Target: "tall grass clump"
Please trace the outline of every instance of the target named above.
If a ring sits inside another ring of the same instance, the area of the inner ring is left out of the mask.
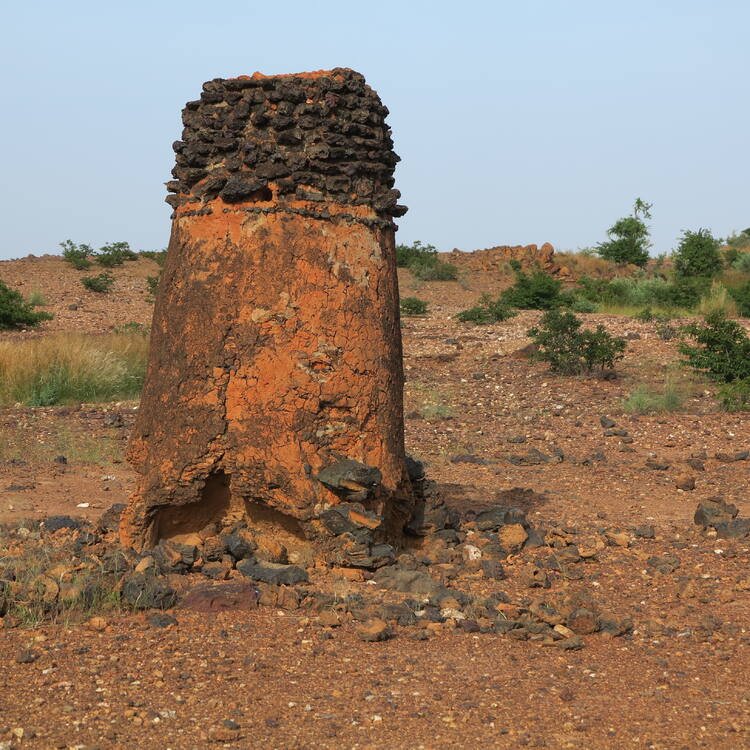
[[[697,312],[701,315],[705,316],[717,312],[723,313],[727,317],[736,317],[738,312],[738,305],[731,293],[720,281],[714,281],[708,291],[703,295],[697,308]]]
[[[623,402],[623,407],[626,412],[636,414],[649,414],[680,411],[684,401],[684,393],[673,383],[667,381],[662,392],[654,390],[642,385],[637,387]]]
[[[47,406],[59,404],[117,400],[137,397],[140,392],[145,374],[149,338],[139,333],[98,335],[72,334],[67,333],[20,341],[0,341],[0,404],[7,405],[21,403],[27,406]]]

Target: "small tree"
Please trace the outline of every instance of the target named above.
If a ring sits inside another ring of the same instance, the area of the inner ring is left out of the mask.
[[[11,329],[35,326],[42,321],[52,319],[52,315],[44,311],[37,311],[30,302],[25,301],[19,292],[8,287],[4,282],[0,281],[0,329]]]
[[[678,275],[685,277],[711,277],[717,274],[722,269],[722,260],[719,252],[720,242],[715,238],[708,229],[700,228],[696,231],[684,230],[681,239],[673,257],[675,270]]]
[[[63,251],[62,255],[64,260],[69,263],[77,270],[85,270],[91,266],[91,262],[88,257],[93,255],[93,249],[88,244],[76,244],[69,239],[59,244]]]
[[[620,219],[607,231],[609,241],[597,244],[597,251],[602,258],[614,262],[623,264],[630,263],[641,267],[645,266],[649,258],[648,250],[651,245],[649,238],[649,231],[644,220],[652,218],[650,212],[652,205],[637,197],[634,205],[632,215]]]

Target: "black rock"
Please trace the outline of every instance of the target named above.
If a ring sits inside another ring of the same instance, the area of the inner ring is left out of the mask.
[[[259,191],[266,187],[266,181],[254,178],[248,178],[237,176],[233,176],[226,182],[225,186],[221,189],[220,196],[225,202],[230,203],[240,202],[249,198]]]
[[[318,472],[317,479],[329,489],[336,491],[358,492],[376,487],[382,480],[382,475],[379,469],[351,459],[342,459]]]
[[[413,458],[407,454],[406,459],[406,465],[407,471],[410,481],[414,483],[422,481],[425,477],[425,471],[424,464],[420,461]]]
[[[522,455],[516,454],[512,454],[508,456],[508,461],[512,464],[518,466],[529,466],[538,465],[551,462],[552,458],[548,455],[543,453],[536,448],[532,448],[527,453]]]
[[[123,580],[121,591],[121,598],[124,603],[135,609],[168,609],[174,606],[177,600],[177,594],[164,578],[156,576],[152,574],[132,573]]]
[[[736,518],[731,520],[715,522],[714,525],[718,538],[729,539],[741,539],[750,535],[750,518]]]
[[[394,565],[383,567],[375,573],[374,580],[383,588],[425,596],[433,596],[444,588],[426,572],[419,570],[406,570]]]
[[[173,625],[177,625],[178,622],[176,618],[164,612],[156,612],[148,615],[147,620],[148,624],[152,627],[163,628]]]
[[[714,526],[718,523],[728,522],[737,517],[739,510],[734,504],[727,503],[721,498],[715,498],[700,502],[697,507],[694,517],[694,523],[705,527]]]
[[[101,516],[97,524],[97,530],[102,533],[118,532],[119,528],[121,516],[126,507],[124,503],[117,503],[110,506]]]
[[[481,568],[486,578],[496,580],[501,580],[505,578],[505,573],[502,565],[499,561],[493,560],[487,560],[483,559],[481,562]]]
[[[69,529],[73,530],[80,529],[88,523],[85,519],[72,517],[68,515],[56,515],[45,518],[42,522],[42,529],[51,533],[64,529]]]
[[[600,418],[600,423],[603,428],[612,428],[616,427],[616,422],[606,415],[602,415]]]
[[[653,525],[641,525],[634,528],[633,532],[636,537],[647,539],[655,539],[655,530]]]
[[[244,559],[251,558],[258,546],[245,535],[240,533],[235,532],[224,536],[221,539],[227,552],[236,562]]]
[[[504,525],[520,523],[525,527],[528,526],[525,513],[523,510],[517,507],[497,506],[481,512],[477,515],[475,521],[477,529],[481,531],[495,531]]]
[[[296,565],[288,565],[265,562],[261,562],[254,559],[244,559],[237,564],[237,569],[249,579],[275,585],[291,585],[308,581],[308,576],[306,571]]]

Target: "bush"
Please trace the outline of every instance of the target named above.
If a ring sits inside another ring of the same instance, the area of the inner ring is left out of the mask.
[[[500,298],[493,300],[489,294],[485,294],[481,296],[477,305],[473,307],[458,313],[456,317],[459,321],[473,323],[479,325],[505,321],[518,313],[510,307]]]
[[[722,268],[722,260],[719,252],[720,242],[712,236],[711,231],[701,228],[696,231],[687,230],[683,231],[681,240],[673,255],[674,267],[678,276],[689,277],[711,277],[717,274]]]
[[[0,329],[15,329],[27,327],[33,327],[45,320],[49,320],[53,317],[49,312],[35,310],[33,304],[24,300],[23,296],[19,292],[8,287],[4,282],[0,281]]]
[[[155,296],[157,291],[160,280],[160,274],[155,276],[146,276],[146,282],[149,293],[153,296]]]
[[[553,309],[545,313],[538,326],[529,330],[528,334],[538,349],[537,358],[550,364],[552,370],[561,374],[572,375],[587,372],[611,370],[617,360],[622,359],[626,344],[625,339],[611,336],[601,324],[594,331],[581,329],[582,321],[570,312]]]
[[[426,245],[417,240],[411,245],[406,245],[402,244],[396,245],[396,261],[398,267],[408,268],[412,262],[427,259],[436,258],[437,254],[437,249],[432,245],[428,244]]]
[[[150,259],[156,262],[160,267],[164,266],[166,259],[167,249],[163,249],[156,251],[150,251],[146,250],[138,252],[138,256]]]
[[[513,285],[502,293],[500,299],[506,306],[521,309],[549,310],[572,302],[572,297],[561,292],[562,282],[539,269],[537,269],[530,274],[524,273],[518,262],[514,260],[511,264],[516,277]]]
[[[736,305],[737,310],[737,314],[743,317],[750,317],[750,281],[748,281],[737,287],[733,287],[728,290]]]
[[[597,304],[626,306],[639,308],[688,309],[695,307],[709,287],[710,281],[704,278],[680,278],[671,283],[659,277],[647,278],[618,277],[609,281],[582,277],[574,291],[575,296]]]
[[[138,254],[130,249],[129,243],[125,242],[115,242],[103,246],[96,252],[95,256],[98,263],[103,266],[108,268],[123,265],[126,260],[131,261],[137,260]]]
[[[63,250],[62,255],[63,259],[69,263],[77,270],[85,270],[91,266],[91,262],[89,258],[93,253],[93,249],[88,244],[75,244],[69,239],[59,244]]]
[[[94,276],[88,276],[81,278],[81,283],[90,291],[105,294],[110,291],[114,283],[114,278],[109,272],[104,272]]]
[[[750,378],[745,378],[726,384],[719,388],[718,395],[720,401],[724,409],[731,412],[746,411],[750,409]]]
[[[424,281],[448,281],[457,279],[457,269],[453,264],[447,263],[439,259],[436,248],[431,245],[425,245],[416,240],[412,245],[396,245],[396,254],[397,266],[408,268],[417,279]]]
[[[97,336],[76,334],[59,334],[20,341],[0,341],[0,404],[6,405],[20,402],[29,406],[46,406],[61,403],[73,403],[116,400],[136,397],[140,391],[145,373],[149,339],[141,333]]]
[[[596,312],[598,308],[597,304],[581,296],[574,296],[570,305],[571,310],[576,313],[592,313]]]
[[[635,202],[632,215],[618,220],[607,232],[609,240],[597,245],[597,251],[602,258],[621,264],[630,263],[641,267],[645,266],[649,258],[648,250],[650,246],[649,231],[643,219],[651,218],[650,213],[651,205],[638,198]]]
[[[680,346],[680,350],[689,366],[719,382],[729,383],[750,378],[750,339],[743,328],[735,321],[728,319],[722,311],[716,311],[706,316],[703,323],[693,323],[683,327],[683,332],[695,341],[695,346],[684,341]]]
[[[750,253],[746,252],[741,253],[737,253],[731,264],[732,268],[743,273],[750,273]]]
[[[426,314],[428,310],[427,302],[416,297],[407,297],[400,300],[400,310],[403,315],[410,316],[417,316]]]
[[[727,238],[726,243],[729,247],[738,250],[745,248],[750,248],[750,228],[747,228],[738,233],[734,233]]]

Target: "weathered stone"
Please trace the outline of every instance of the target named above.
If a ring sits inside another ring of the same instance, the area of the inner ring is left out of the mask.
[[[243,560],[237,564],[237,569],[244,575],[252,580],[277,585],[292,585],[308,580],[307,572],[297,566],[263,562],[251,558]]]
[[[432,596],[442,589],[441,585],[430,576],[427,572],[418,570],[404,570],[396,566],[390,566],[379,569],[375,574],[374,579],[381,587],[403,592],[427,596]]]
[[[322,72],[213,81],[183,112],[184,133],[177,144],[170,203],[175,207],[170,244],[155,307],[148,371],[128,456],[140,479],[121,523],[121,541],[140,549],[199,530],[213,522],[219,530],[243,520],[258,538],[275,534],[291,553],[298,542],[330,547],[329,533],[316,517],[344,500],[363,503],[363,516],[353,524],[373,532],[372,544],[398,542],[415,504],[403,445],[403,381],[393,218],[403,212],[392,182],[396,158],[382,103],[360,74],[345,68]],[[247,559],[247,550],[229,550],[235,559]]]
[[[154,575],[133,573],[127,576],[123,581],[121,589],[121,598],[123,602],[134,609],[167,609],[173,607],[177,600],[177,594],[165,579]]]
[[[366,622],[357,628],[357,633],[360,639],[367,642],[377,642],[389,639],[392,635],[391,630],[387,623],[383,619],[375,618]]]
[[[517,552],[521,548],[528,538],[528,534],[520,522],[501,526],[497,533],[500,544],[508,553]]]
[[[718,523],[727,522],[735,518],[739,512],[738,508],[733,504],[727,503],[720,497],[703,501],[698,504],[694,517],[695,523],[704,527],[714,526]]]

